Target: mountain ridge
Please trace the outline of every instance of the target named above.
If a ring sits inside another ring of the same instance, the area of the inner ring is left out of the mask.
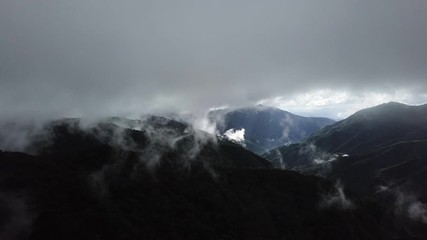
[[[341,239],[355,232],[354,239],[388,239],[389,234],[384,234],[381,229],[389,229],[388,223],[384,224],[378,216],[370,211],[372,203],[365,202],[349,194],[345,200],[357,203],[358,207],[350,214],[342,209],[339,200],[328,203],[325,199],[334,198],[338,190],[326,180],[313,176],[307,176],[291,171],[273,169],[268,162],[238,145],[225,140],[199,142],[207,134],[185,128],[179,123],[162,120],[140,130],[124,129],[108,123],[82,128],[74,120],[53,123],[49,128],[51,135],[48,142],[43,141],[38,155],[0,151],[0,203],[0,212],[7,213],[0,215],[0,229],[7,229],[9,235],[19,239],[134,239],[142,238],[159,239],[281,239],[285,238],[304,239]],[[6,224],[18,214],[28,219],[28,224],[17,223],[10,231]],[[18,211],[11,207],[16,202],[22,202],[22,208]],[[195,144],[200,144],[196,155],[190,154]],[[319,204],[325,201],[326,205],[320,208]],[[25,230],[18,233],[12,229]],[[386,213],[377,209],[382,216]]]
[[[273,107],[261,105],[237,108],[223,109],[212,111],[208,114],[208,118],[217,125],[218,134],[223,134],[228,130],[232,129],[236,130],[245,129],[245,138],[244,145],[250,150],[258,154],[261,154],[269,150],[282,145],[297,142],[307,137],[312,133],[327,125],[334,123],[335,121],[327,118],[315,117],[304,117]]]
[[[324,177],[332,181],[341,181],[348,189],[365,198],[374,199],[389,208],[412,217],[416,222],[427,224],[427,190],[427,130],[426,126],[427,120],[427,105],[411,106],[392,102],[359,111],[346,119],[324,128],[310,136],[305,142],[281,147],[263,156],[273,162],[283,161],[288,168],[293,169],[307,175],[315,175]]]
[[[380,147],[403,141],[418,140],[427,139],[427,105],[411,106],[399,103],[392,102],[361,110],[345,119],[325,127],[311,135],[302,142],[288,146],[283,146],[273,150],[269,153],[262,155],[270,160],[279,158],[283,158],[289,167],[295,167],[299,165],[310,164],[315,152],[325,152],[333,154],[362,154]],[[305,148],[312,149],[314,147],[315,151],[301,151]],[[280,152],[280,156],[276,154]]]

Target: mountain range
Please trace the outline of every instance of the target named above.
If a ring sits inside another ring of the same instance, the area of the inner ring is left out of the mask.
[[[391,102],[357,112],[346,119],[324,128],[300,143],[281,147],[274,150],[263,156],[273,162],[282,161],[288,167],[305,174],[321,176],[333,181],[339,180],[353,192],[360,196],[374,199],[391,208],[399,206],[400,210],[420,221],[427,223],[427,163],[427,105],[412,106]]]
[[[288,167],[290,168],[311,163],[315,156],[319,156],[322,153],[343,154],[347,155],[362,154],[378,148],[405,141],[420,140],[427,139],[427,105],[415,106],[410,106],[399,103],[392,102],[359,111],[347,118],[334,124],[327,126],[310,136],[302,142],[277,148],[264,155],[268,160],[280,156]]]
[[[346,119],[325,127],[296,143],[273,149],[261,156],[249,151],[241,144],[195,129],[191,124],[162,117],[151,116],[143,119],[108,118],[90,122],[79,119],[63,119],[50,122],[39,128],[31,128],[22,151],[0,151],[0,239],[356,239],[424,239],[427,234],[426,180],[427,170],[427,138],[425,127],[426,106],[408,106],[393,102],[358,112]],[[263,107],[260,114],[254,114],[254,110],[237,111],[229,116],[248,116],[248,120],[239,119],[244,123],[277,124],[285,116],[299,120],[293,115],[284,115],[276,109]],[[268,132],[258,135],[249,135],[259,142],[275,130],[267,128]],[[17,139],[9,136],[1,141]],[[13,124],[1,129],[11,129]]]

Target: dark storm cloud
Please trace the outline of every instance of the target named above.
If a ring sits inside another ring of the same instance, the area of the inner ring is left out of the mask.
[[[427,1],[374,0],[282,1],[277,0],[253,1],[249,0],[209,1],[124,1],[76,0],[72,1],[36,0],[2,0],[0,4],[0,109],[4,115],[65,116],[122,114],[166,109],[192,110],[227,104],[238,105],[251,103],[268,98],[312,91],[317,89],[344,90],[349,94],[373,91],[386,93],[398,89],[406,89],[415,97],[426,92],[427,68]]]

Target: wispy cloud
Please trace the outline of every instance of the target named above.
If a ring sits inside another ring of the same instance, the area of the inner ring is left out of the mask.
[[[377,187],[378,189],[377,193],[391,193],[394,197],[394,210],[395,214],[403,215],[415,221],[418,221],[427,224],[427,204],[422,202],[413,194],[402,188],[391,188],[387,186],[382,185]]]
[[[344,192],[344,187],[342,183],[338,180],[335,185],[335,190],[332,194],[324,195],[320,204],[321,209],[322,208],[330,208],[332,207],[344,210],[350,210],[355,208],[354,204],[351,200],[347,198]]]

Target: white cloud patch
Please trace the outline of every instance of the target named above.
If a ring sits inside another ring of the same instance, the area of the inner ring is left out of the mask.
[[[272,162],[273,162],[273,166],[280,169],[286,169],[286,164],[281,153],[277,148],[274,152],[276,157]]]
[[[420,202],[421,201],[417,201],[410,204],[408,208],[408,216],[412,219],[419,220],[426,224],[427,224],[427,205]]]
[[[206,112],[202,115],[196,116],[191,117],[193,118],[189,120],[192,124],[193,128],[199,130],[204,131],[211,134],[215,136],[217,133],[217,127],[216,123],[209,120]]]
[[[9,151],[16,151],[23,152],[34,153],[33,145],[35,138],[40,140],[43,138],[45,129],[44,128],[44,123],[32,121],[28,122],[0,122],[0,150]]]
[[[232,129],[227,130],[223,135],[229,140],[237,143],[245,145],[244,144],[245,139],[244,137],[245,133],[245,129],[243,128],[239,130],[236,130],[232,128]]]
[[[395,198],[394,206],[395,208],[394,210],[395,214],[404,215],[415,221],[419,221],[427,225],[427,204],[422,202],[413,194],[409,193],[401,188],[393,189],[388,186],[381,185],[377,187],[377,193],[391,193]]]
[[[316,146],[316,145],[312,143],[308,143],[310,144],[305,145],[299,150],[299,154],[302,155],[308,155],[310,158],[313,164],[319,165],[322,164],[328,164],[336,160],[337,160],[338,154],[329,153],[324,151]]]
[[[291,129],[293,126],[293,121],[289,114],[286,114],[285,118],[280,122],[280,124],[283,128],[281,139],[285,140],[289,140],[289,137]]]
[[[338,180],[335,185],[335,192],[331,194],[325,196],[324,195],[319,207],[326,208],[335,207],[343,210],[347,210],[352,209],[355,207],[354,203],[347,198],[344,192],[344,187],[339,180]]]
[[[398,213],[405,215],[415,221],[419,221],[425,223],[423,224],[427,224],[427,204],[425,204],[421,202],[413,195],[405,193],[400,190],[396,190],[394,194],[396,195],[396,200],[395,205],[396,207],[395,212]]]

